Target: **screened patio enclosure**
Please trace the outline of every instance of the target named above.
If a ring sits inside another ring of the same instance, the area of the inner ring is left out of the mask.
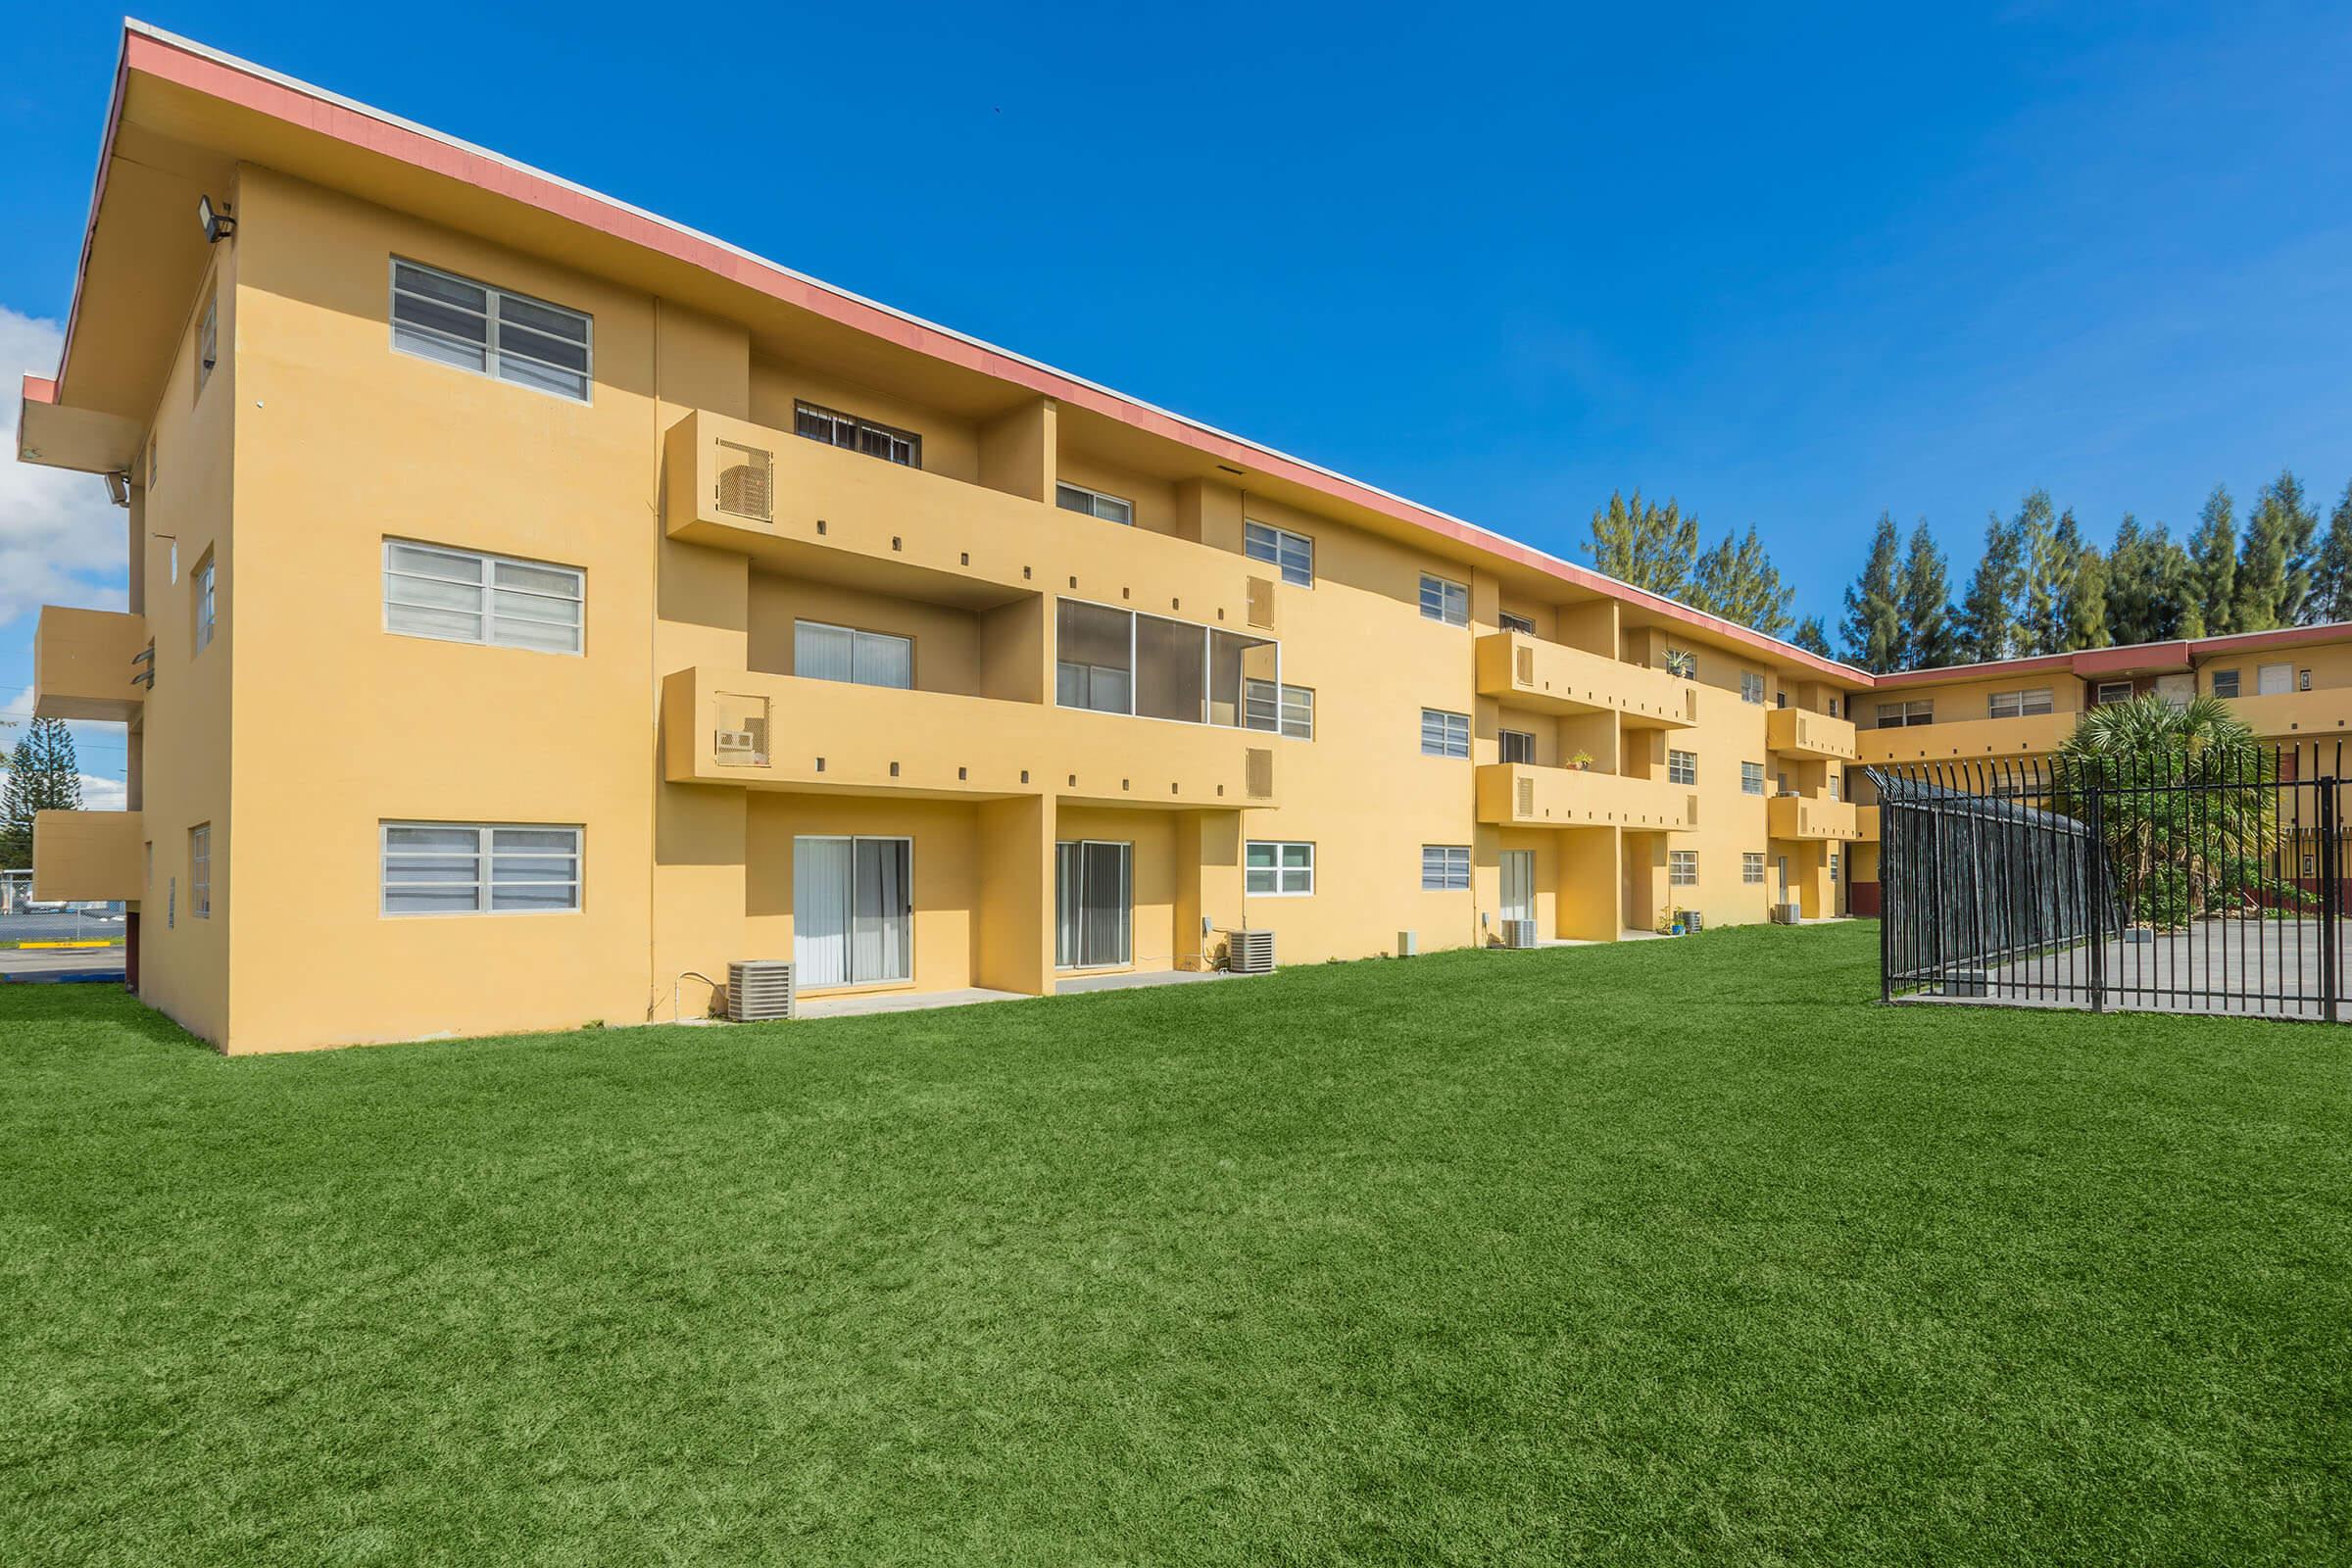
[[[1280,721],[1271,695],[1279,690],[1279,646],[1274,641],[1182,620],[1063,599],[1056,601],[1056,703],[1063,707],[1220,726],[1276,730]]]

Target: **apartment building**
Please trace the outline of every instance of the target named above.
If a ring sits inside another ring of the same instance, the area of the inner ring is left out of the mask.
[[[732,959],[793,958],[807,996],[891,989],[1046,994],[1076,973],[1210,966],[1234,930],[1271,931],[1282,964],[1496,944],[1507,934],[1605,942],[1691,908],[1713,925],[1764,920],[1775,902],[1830,914],[1859,816],[1842,789],[1866,676],[1288,456],[867,301],[492,154],[134,24],[126,27],[62,366],[24,381],[20,459],[105,476],[126,508],[128,608],[44,611],[35,646],[38,711],[129,725],[129,811],[44,814],[35,834],[40,897],[129,900],[135,987],[154,1005],[231,1053],[702,1015]]]
[[[2183,705],[2199,695],[2219,697],[2280,756],[2283,776],[2324,777],[2337,772],[2340,742],[2352,737],[2352,625],[2336,623],[2189,640],[2167,641],[1977,664],[1922,669],[1876,676],[1869,693],[1852,703],[1861,762],[1915,767],[2022,760],[2046,757],[2059,748],[2088,709],[2151,694]],[[1875,793],[1866,777],[1854,777],[1848,795],[1861,806],[1848,901],[1853,913],[1877,914],[1879,823]]]

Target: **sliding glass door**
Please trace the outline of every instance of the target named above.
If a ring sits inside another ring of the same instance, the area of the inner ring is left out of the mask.
[[[803,989],[911,981],[911,841],[906,838],[796,837],[794,851],[796,985]]]
[[[1055,964],[1063,969],[1119,966],[1132,962],[1131,868],[1133,847],[1125,842],[1064,841],[1056,844],[1056,883]]]

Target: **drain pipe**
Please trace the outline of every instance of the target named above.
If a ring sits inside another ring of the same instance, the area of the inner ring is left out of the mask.
[[[711,988],[714,993],[719,990],[719,984],[697,971],[683,971],[673,979],[672,998],[672,1020],[673,1024],[681,1021],[679,1017],[679,988],[684,978],[696,978]]]

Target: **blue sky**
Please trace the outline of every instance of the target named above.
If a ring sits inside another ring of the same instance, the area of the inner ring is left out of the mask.
[[[464,26],[393,26],[380,9],[161,4],[145,19],[711,230],[789,265],[1573,556],[1592,508],[1618,485],[1676,495],[1714,532],[1756,524],[1808,610],[1831,617],[1878,512],[1930,519],[1964,573],[1989,511],[2044,484],[2102,539],[2126,510],[2183,527],[2217,479],[2243,495],[2285,465],[2330,503],[2352,474],[2352,16],[2341,5],[1679,8],[893,7],[700,8],[662,36],[639,7],[465,13]],[[18,217],[0,265],[0,351],[38,352],[38,321],[65,312],[113,62],[118,12],[64,3],[11,19],[0,110]],[[93,566],[36,493],[0,485],[0,578]],[[28,617],[0,618],[0,688],[29,682]]]

